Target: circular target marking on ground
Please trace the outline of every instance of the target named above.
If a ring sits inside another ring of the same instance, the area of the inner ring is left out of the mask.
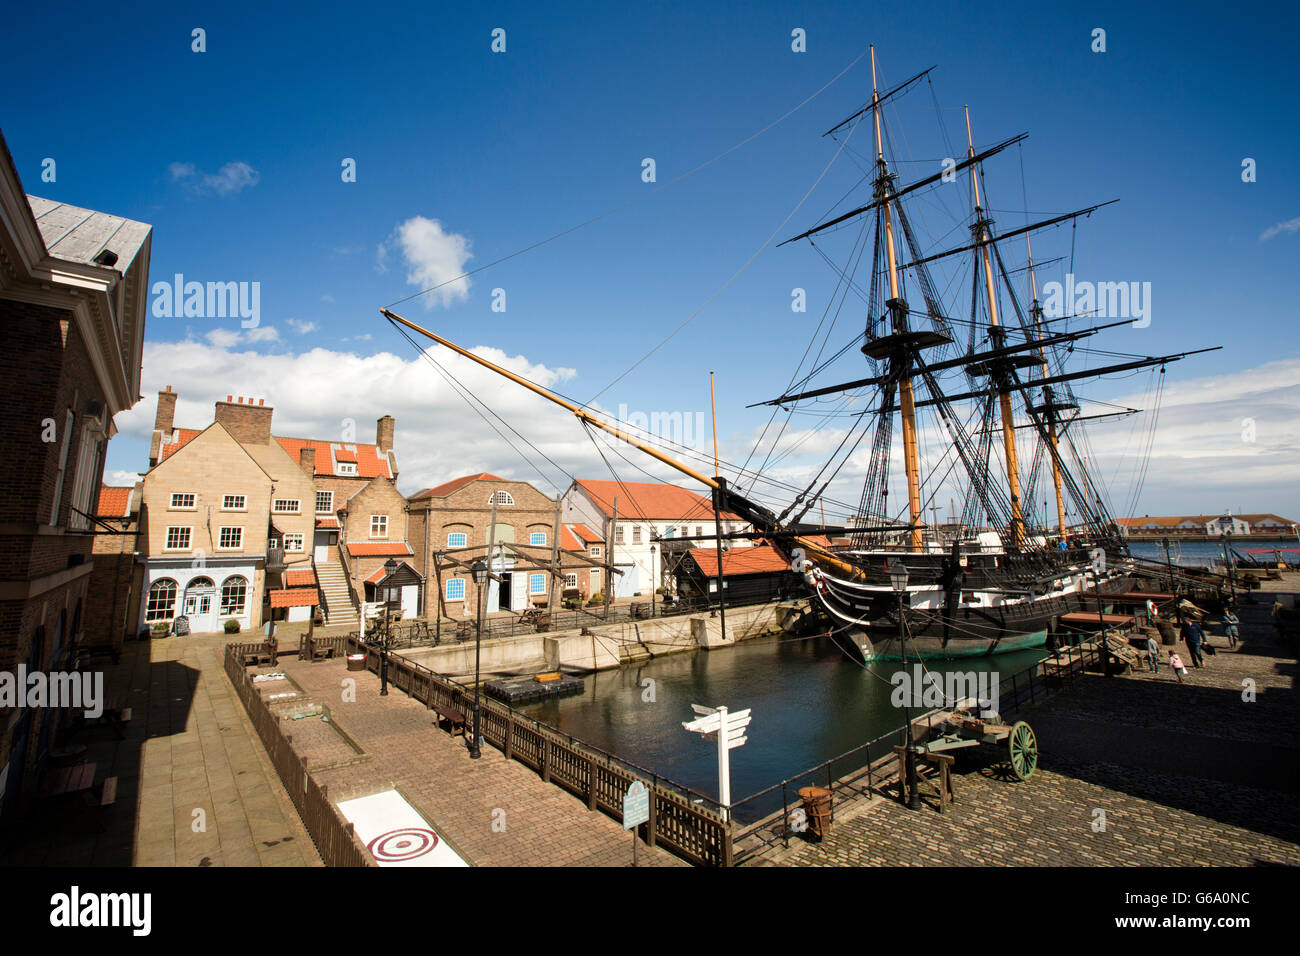
[[[438,845],[438,838],[432,830],[423,828],[409,827],[386,832],[370,841],[367,845],[368,850],[377,862],[382,863],[402,862],[417,858],[430,852]]]

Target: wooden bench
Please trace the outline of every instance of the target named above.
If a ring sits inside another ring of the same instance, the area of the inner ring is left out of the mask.
[[[466,729],[466,718],[463,713],[453,708],[434,705],[433,709],[437,716],[435,720],[436,725],[441,726],[442,721],[447,721],[449,735],[455,735],[456,728],[460,727],[460,735],[465,737]]]

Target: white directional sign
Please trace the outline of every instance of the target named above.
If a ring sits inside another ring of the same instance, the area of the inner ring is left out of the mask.
[[[692,704],[692,708],[698,716],[695,720],[682,722],[684,729],[701,734],[704,739],[718,744],[719,784],[719,794],[724,816],[729,813],[730,795],[729,751],[747,743],[746,729],[751,721],[751,710],[747,709],[730,714],[725,707],[713,708]]]

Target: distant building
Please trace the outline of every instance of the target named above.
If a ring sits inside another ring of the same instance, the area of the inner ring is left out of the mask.
[[[582,523],[597,533],[613,550],[615,567],[623,572],[615,578],[616,597],[647,595],[658,586],[673,587],[664,572],[664,551],[678,539],[716,534],[711,498],[678,486],[655,482],[632,482],[577,479],[563,495],[563,521],[573,523]],[[751,527],[738,516],[724,511],[721,522],[723,534],[752,531]],[[748,547],[749,541],[734,541],[733,546]]]
[[[148,291],[152,229],[151,225],[26,194],[5,143],[0,136],[0,322],[4,331],[4,348],[0,350],[0,458],[4,466],[4,485],[0,500],[0,670],[13,673],[22,664],[30,673],[68,670],[83,639],[94,560],[92,528],[114,416],[138,401]],[[11,817],[34,790],[64,711],[47,707],[0,708],[0,816]]]
[[[1296,523],[1272,513],[1245,513],[1236,515],[1227,514],[1213,515],[1148,516],[1116,519],[1122,533],[1137,537],[1146,536],[1157,537],[1170,534],[1200,534],[1216,537],[1229,533],[1235,536],[1287,533],[1296,528]]]
[[[555,554],[556,501],[522,481],[510,481],[486,472],[463,476],[418,492],[408,498],[411,526],[410,540],[417,550],[414,567],[423,578],[431,595],[441,593],[441,614],[455,618],[477,614],[477,589],[466,566],[485,556],[489,540],[494,546],[493,570],[502,580],[489,582],[484,593],[484,613],[506,610],[518,612],[547,604],[552,592],[551,571],[557,559],[562,580],[555,582],[557,604],[564,589],[577,590],[583,599],[603,588],[603,552],[600,536],[582,524],[560,523],[559,555]],[[432,619],[440,610],[432,602],[425,612]],[[495,529],[491,521],[494,500],[497,507]]]
[[[793,572],[790,562],[768,544],[755,547],[731,548],[722,554],[722,577],[727,606],[761,603],[798,597],[806,593],[800,576]],[[676,593],[687,606],[707,606],[718,602],[718,562],[716,548],[698,547],[687,552],[678,566],[676,576]]]
[[[140,610],[143,623],[151,626],[185,616],[192,632],[217,631],[232,618],[244,629],[258,629],[269,615],[284,620],[303,620],[318,606],[327,624],[357,625],[359,603],[388,559],[410,560],[405,499],[396,491],[395,420],[389,415],[377,420],[375,444],[273,436],[273,408],[258,400],[230,395],[215,404],[213,424],[202,430],[174,426],[177,394],[169,387],[159,395],[148,473],[144,479],[141,549],[146,569]],[[420,614],[422,596],[419,586],[399,589],[405,617]],[[285,566],[268,576],[268,563]]]

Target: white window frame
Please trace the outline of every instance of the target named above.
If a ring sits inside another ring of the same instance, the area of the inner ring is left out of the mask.
[[[543,573],[530,573],[528,583],[528,592],[529,596],[547,593],[546,580],[546,575]]]
[[[389,523],[388,515],[381,514],[370,516],[370,539],[378,538],[387,539]],[[376,533],[376,523],[380,522],[381,533]]]
[[[288,532],[283,534],[284,549],[286,553],[301,553],[304,549],[304,534],[300,532]],[[295,547],[290,546],[291,539],[296,540],[297,546]]]
[[[243,534],[243,526],[221,526],[218,530],[218,550],[237,551],[243,548],[242,538]],[[226,536],[226,532],[237,532],[236,536],[236,543],[228,545],[222,543]]]
[[[247,499],[246,495],[238,494],[223,494],[221,511],[238,511],[242,512],[247,510]],[[229,503],[231,499],[237,500],[238,504],[233,504]]]
[[[445,587],[446,595],[445,599],[449,601],[462,601],[466,600],[465,578],[449,578],[446,583]],[[453,585],[459,585],[457,594],[452,594]]]
[[[448,532],[447,548],[464,548],[468,546],[468,534],[465,532]],[[460,537],[464,539],[461,543],[457,544],[451,540],[455,537]]]
[[[334,515],[334,510],[333,504],[334,498],[334,492],[331,490],[316,490],[316,509],[315,513],[318,515]],[[322,509],[320,503],[322,495],[329,495],[327,508]]]
[[[340,476],[356,477],[358,473],[357,463],[353,462],[336,462],[336,474]]]
[[[192,492],[174,492],[170,494],[168,510],[181,511],[193,511],[197,510],[197,494]],[[178,498],[183,499],[187,497],[192,499],[190,504],[186,505],[176,503]]]
[[[188,551],[192,550],[193,538],[193,526],[167,526],[164,540],[163,551]],[[185,532],[185,544],[180,546],[171,546],[169,543],[172,537],[172,531]]]
[[[547,532],[530,532],[530,546],[547,546]]]
[[[564,587],[567,589],[576,588],[578,587],[578,576],[576,572],[570,572],[565,575]]]
[[[277,514],[301,514],[301,499],[273,498],[272,513]],[[293,505],[292,508],[281,506]]]
[[[217,589],[217,596],[218,616],[241,617],[247,615],[248,597],[251,587],[247,578],[240,574],[233,574],[226,578]],[[237,580],[243,585],[242,598],[237,610],[225,608],[225,594],[227,587]]]
[[[619,544],[623,544],[625,539],[625,526],[616,524],[615,529],[615,543]]]
[[[267,544],[268,550],[278,548],[279,544],[279,538],[270,537]]]
[[[497,490],[490,495],[488,501],[489,508],[495,498],[497,506],[514,506],[515,502],[513,496],[507,491],[501,490]]]
[[[632,525],[632,539],[631,543],[634,545],[638,545],[642,543],[642,530],[640,525]]]
[[[595,558],[602,557],[603,553],[602,545],[593,544],[588,546],[588,553],[590,557]]]

